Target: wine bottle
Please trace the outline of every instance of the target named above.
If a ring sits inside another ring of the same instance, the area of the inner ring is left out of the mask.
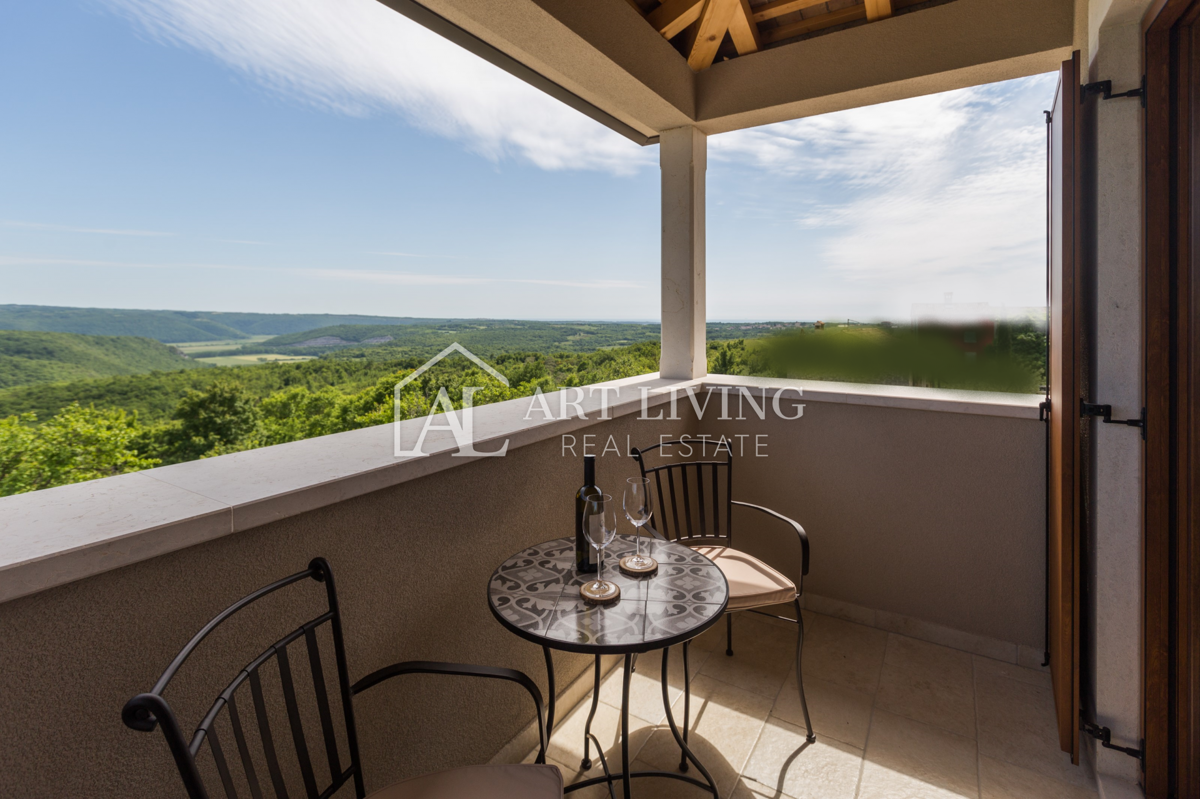
[[[599,495],[600,491],[595,485],[595,455],[584,455],[584,484],[578,491],[576,495],[575,534],[575,553],[576,569],[578,573],[595,573],[597,569],[597,558],[596,553],[585,536],[584,529],[584,506],[586,497]]]

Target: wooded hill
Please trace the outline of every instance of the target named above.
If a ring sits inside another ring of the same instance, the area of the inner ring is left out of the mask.
[[[65,333],[0,330],[0,388],[105,377],[134,375],[157,371],[174,371],[194,369],[207,366],[189,359],[170,346],[148,338],[125,336],[94,336]]]
[[[22,305],[0,305],[0,330],[17,330],[73,333],[89,335],[138,336],[168,343],[215,341],[265,335],[284,335],[334,325],[373,325],[438,324],[449,320],[326,314],[273,314],[82,308]]]
[[[302,355],[323,355],[336,358],[390,359],[420,355],[428,357],[455,342],[484,357],[516,352],[581,353],[659,340],[662,333],[658,324],[592,322],[545,322],[494,320],[445,320],[442,324],[378,325],[337,325],[281,336],[214,354],[284,353]],[[765,331],[746,331],[739,324],[709,323],[708,340],[717,341],[760,335]]]
[[[338,353],[337,357],[369,357],[367,352],[339,352],[365,345],[371,347],[370,358],[389,358],[421,354],[432,355],[455,341],[482,356],[514,352],[586,352],[660,339],[659,325],[612,323],[557,323],[492,320],[448,320],[441,325],[337,325],[273,338],[257,344],[244,345],[237,353],[284,352],[302,354]]]

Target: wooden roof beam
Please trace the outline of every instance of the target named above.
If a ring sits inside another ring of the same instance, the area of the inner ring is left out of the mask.
[[[695,38],[688,53],[688,65],[694,71],[699,72],[711,66],[723,39],[728,30],[735,11],[738,7],[740,0],[705,0],[701,13]]]
[[[752,10],[752,21],[757,23],[790,13],[823,4],[828,0],[775,0]]]
[[[757,23],[754,22],[749,0],[740,0],[733,13],[729,28],[730,36],[740,56],[756,52],[762,48],[761,38]]]
[[[762,37],[765,43],[770,44],[831,27],[865,19],[866,15],[865,6],[857,5],[767,30],[762,32]]]
[[[705,0],[667,0],[663,4],[649,14],[646,19],[668,40],[673,38],[699,19]]]
[[[892,0],[865,0],[866,17],[868,21],[874,21],[892,16],[893,11],[892,4]]]

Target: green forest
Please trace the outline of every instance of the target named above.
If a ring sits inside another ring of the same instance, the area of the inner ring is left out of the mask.
[[[455,341],[477,354],[494,356],[504,353],[527,352],[586,352],[661,339],[660,325],[655,324],[542,322],[493,320],[455,320],[439,325],[337,325],[286,335],[211,354],[215,356],[249,353],[283,353],[314,356],[325,355],[342,359],[390,360],[399,357],[436,353]],[[713,323],[708,326],[709,340],[726,340],[747,335],[740,325]]]
[[[631,335],[636,325],[574,325],[482,323],[478,350],[466,342],[471,332],[459,319],[457,332],[420,325],[422,332],[409,339],[370,346],[340,347],[310,361],[167,371],[18,386],[0,391],[0,496],[351,430],[427,414],[441,386],[457,399],[463,386],[485,386],[474,398],[477,405],[657,371],[659,351],[657,340],[611,346]],[[987,346],[965,353],[960,332],[872,326],[818,329],[791,326],[722,326],[707,348],[710,373],[1033,393],[1045,380],[1045,334],[1037,326],[1001,324]],[[398,407],[394,407],[392,387],[452,340],[460,340],[510,379],[510,387],[502,386],[461,356],[450,356],[407,386]],[[518,346],[545,341],[560,342],[555,349]],[[363,331],[344,331],[358,342],[374,337]],[[585,341],[592,351],[569,351]]]
[[[190,360],[174,348],[152,339],[128,336],[97,336],[52,332],[32,332],[0,330],[0,389],[17,386],[164,371],[201,368],[205,365]]]

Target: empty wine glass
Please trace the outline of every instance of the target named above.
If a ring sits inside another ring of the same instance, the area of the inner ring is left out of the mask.
[[[625,562],[627,568],[631,566],[635,569],[644,569],[650,565],[650,560],[642,555],[640,529],[649,522],[652,514],[649,498],[649,479],[642,477],[628,478],[623,497],[623,507],[626,518],[635,526],[636,548],[636,554]]]
[[[584,533],[588,541],[598,552],[599,566],[596,580],[589,586],[589,590],[597,596],[605,596],[616,591],[616,587],[603,580],[603,550],[611,544],[617,529],[616,508],[611,496],[602,494],[592,494],[585,498],[583,516]]]

